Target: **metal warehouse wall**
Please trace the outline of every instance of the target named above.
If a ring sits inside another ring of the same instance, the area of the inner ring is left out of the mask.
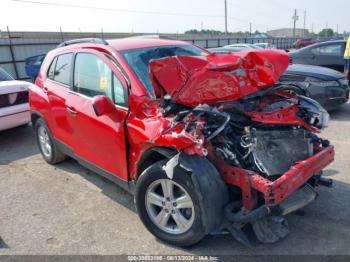
[[[58,45],[60,41],[49,39],[0,39],[0,67],[4,68],[8,72],[17,79],[29,79],[25,72],[24,67],[26,58],[37,55],[44,54],[53,49]]]
[[[95,33],[84,34],[76,33],[65,33],[63,34],[46,32],[40,32],[41,34],[36,36],[32,35],[19,34],[19,32],[11,32],[11,35],[4,35],[0,36],[0,66],[17,79],[27,80],[29,79],[25,72],[25,59],[29,57],[44,54],[53,49],[64,39],[65,40],[82,37],[102,37]],[[292,38],[228,38],[224,36],[218,37],[209,36],[203,37],[183,35],[169,36],[171,35],[162,35],[161,38],[173,38],[190,42],[197,45],[207,48],[214,47],[218,47],[230,44],[243,43],[248,43],[269,42],[275,44],[278,48],[283,49],[291,48],[294,41]],[[109,33],[106,33],[102,36],[108,39],[129,36],[126,34],[121,36]],[[35,39],[27,37],[37,37]]]

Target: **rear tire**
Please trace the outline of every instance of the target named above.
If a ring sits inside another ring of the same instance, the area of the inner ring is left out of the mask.
[[[193,245],[200,241],[206,234],[205,223],[205,219],[201,207],[204,204],[200,202],[203,198],[199,197],[200,193],[194,186],[190,175],[185,173],[175,173],[173,179],[169,179],[162,168],[168,160],[162,160],[148,167],[141,175],[137,181],[135,195],[135,200],[138,213],[140,218],[148,230],[159,239],[170,244],[183,247]],[[168,194],[163,192],[163,187],[168,188],[170,184],[173,188],[173,194],[167,199]],[[164,220],[158,220],[157,217],[164,215]],[[186,202],[180,202],[186,197]],[[155,195],[155,200],[151,197]]]
[[[46,162],[50,164],[56,164],[61,162],[65,160],[66,156],[61,152],[55,143],[53,139],[49,129],[43,119],[40,118],[36,121],[35,126],[35,131],[37,143],[41,153]]]

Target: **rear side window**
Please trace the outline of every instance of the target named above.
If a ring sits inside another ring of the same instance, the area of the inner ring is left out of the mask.
[[[57,56],[54,60],[49,69],[48,74],[48,78],[50,79],[66,85],[70,85],[70,79],[72,63],[72,58],[73,54],[69,53],[70,54],[65,54]]]
[[[328,55],[335,56],[342,55],[342,44],[332,44],[334,45],[329,45],[323,46],[316,48],[312,49],[312,53],[316,55]]]
[[[47,77],[52,80],[54,80],[55,70],[56,63],[57,61],[57,57],[56,57],[51,64],[48,71]]]
[[[80,53],[76,55],[74,71],[74,90],[89,97],[93,97],[97,95],[105,95],[107,96],[118,105],[126,105],[125,89],[119,79],[114,75],[112,71],[104,61],[95,55],[87,53]]]

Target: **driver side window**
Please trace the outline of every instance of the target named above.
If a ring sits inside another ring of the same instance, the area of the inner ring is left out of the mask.
[[[89,97],[93,97],[97,95],[105,95],[109,97],[115,104],[123,106],[126,104],[125,89],[122,84],[109,67],[104,61],[97,56],[93,54],[87,53],[78,53],[75,60],[74,75],[74,90],[79,93]]]

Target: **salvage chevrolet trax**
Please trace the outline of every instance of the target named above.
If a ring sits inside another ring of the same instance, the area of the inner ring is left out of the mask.
[[[235,239],[249,246],[249,241],[245,233],[245,226],[250,224],[258,240],[264,243],[274,243],[289,233],[285,215],[310,204],[318,196],[314,188],[319,185],[330,186],[332,181],[322,178],[322,170],[334,160],[334,149],[328,141],[316,136],[327,124],[329,115],[317,102],[308,98],[284,92],[283,86],[276,81],[288,66],[289,60],[287,54],[281,51],[261,50],[219,55],[211,54],[188,43],[168,40],[135,38],[107,41],[92,39],[74,40],[64,43],[47,55],[35,83],[29,90],[32,123],[35,128],[38,145],[45,160],[51,164],[57,164],[69,156],[85,166],[115,182],[134,194],[138,215],[148,230],[158,238],[168,243],[180,246],[187,246],[195,244],[208,234],[231,233]]]

